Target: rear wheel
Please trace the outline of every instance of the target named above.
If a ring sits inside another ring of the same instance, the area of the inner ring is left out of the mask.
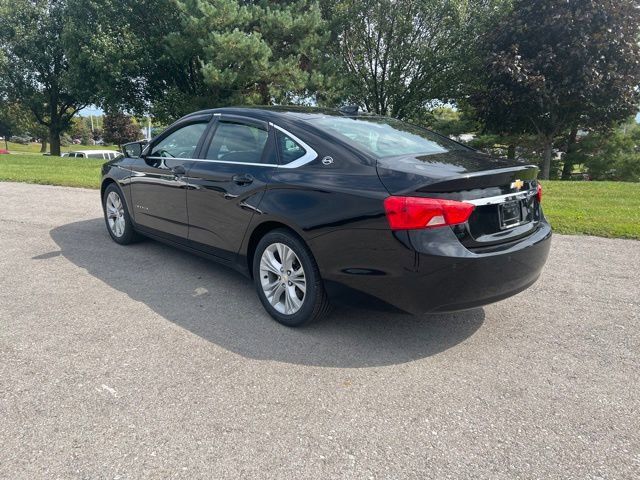
[[[112,183],[105,190],[103,198],[103,208],[106,226],[111,238],[116,242],[120,244],[128,244],[137,240],[138,236],[135,231],[125,203],[124,197],[117,185]]]
[[[256,248],[253,261],[253,276],[258,295],[267,312],[280,323],[294,327],[322,318],[329,311],[329,303],[316,262],[307,246],[296,236],[287,230],[279,229],[268,233],[261,239]]]

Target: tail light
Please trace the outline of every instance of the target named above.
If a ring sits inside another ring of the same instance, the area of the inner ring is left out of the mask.
[[[539,203],[541,203],[542,199],[543,189],[540,183],[538,181],[537,186],[536,197]]]
[[[475,207],[471,204],[452,200],[417,197],[391,196],[384,199],[384,206],[387,218],[392,230],[423,229],[465,223],[469,218]]]

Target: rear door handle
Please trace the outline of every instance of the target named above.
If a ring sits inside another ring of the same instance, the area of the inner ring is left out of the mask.
[[[248,174],[237,174],[232,176],[232,179],[236,184],[241,185],[251,184],[253,182],[254,178],[252,175]]]
[[[170,169],[176,175],[183,175],[187,172],[186,171],[183,165],[178,165]]]

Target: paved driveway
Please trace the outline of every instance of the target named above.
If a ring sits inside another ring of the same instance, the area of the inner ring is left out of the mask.
[[[547,268],[537,285],[512,299],[467,313],[419,318],[396,312],[345,304],[326,321],[298,331],[279,326],[264,313],[248,281],[230,270],[151,241],[124,248],[113,243],[104,230],[97,191],[0,182],[0,477],[15,479],[54,478],[288,478],[297,479],[554,478],[633,479],[640,478],[640,242],[556,236]]]

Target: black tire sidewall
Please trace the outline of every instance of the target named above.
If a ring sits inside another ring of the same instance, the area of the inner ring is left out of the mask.
[[[126,200],[120,188],[115,183],[111,183],[105,190],[102,200],[103,214],[107,230],[111,238],[117,243],[124,245],[131,243],[136,239],[136,236],[132,221],[129,214]],[[117,193],[124,207],[125,227],[125,233],[120,237],[114,235],[109,225],[106,212],[106,202],[108,195],[112,192]]]
[[[313,319],[322,301],[324,293],[322,282],[316,262],[307,246],[295,235],[285,230],[278,229],[268,233],[260,240],[255,250],[253,261],[253,277],[258,296],[265,309],[276,320],[286,326],[293,327],[304,325]],[[283,243],[293,250],[304,268],[306,283],[306,291],[302,306],[294,315],[286,315],[279,312],[268,301],[262,287],[260,277],[260,261],[265,248],[274,243]]]

